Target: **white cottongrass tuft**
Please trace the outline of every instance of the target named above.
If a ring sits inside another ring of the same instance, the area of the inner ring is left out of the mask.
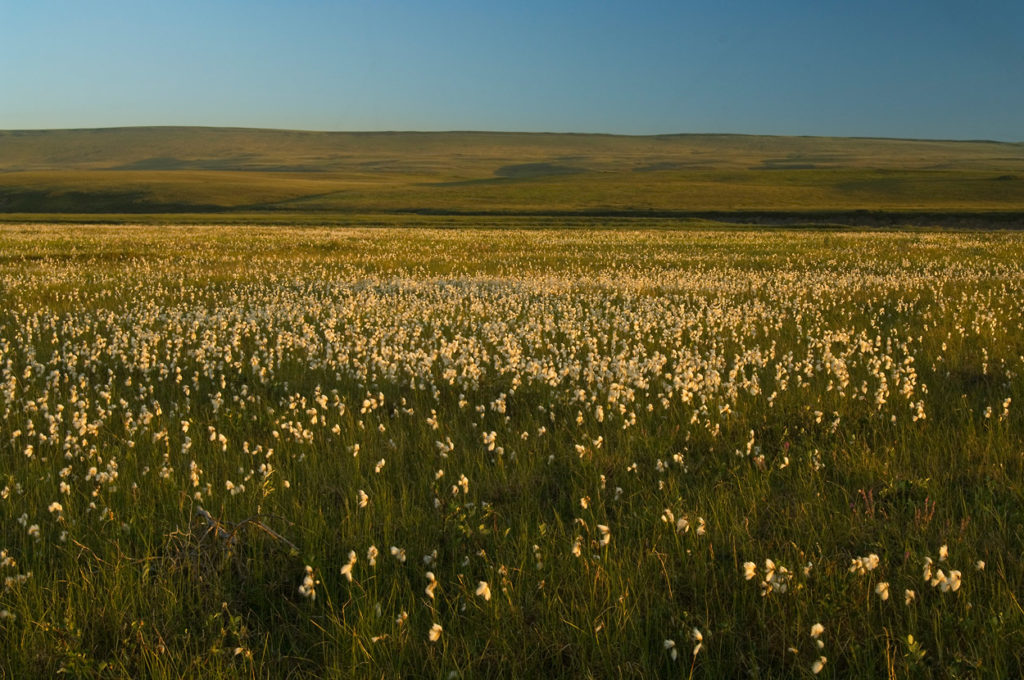
[[[353,567],[357,560],[356,552],[350,550],[348,556],[348,562],[342,566],[340,572],[350,583],[353,579],[352,574]]]
[[[312,567],[306,564],[303,580],[297,591],[303,596],[311,600],[316,600],[316,592],[315,587],[319,582],[314,577],[314,572]]]
[[[880,557],[876,554],[872,553],[867,556],[852,559],[851,564],[848,572],[863,575],[877,568],[880,562]]]
[[[885,601],[889,599],[889,582],[879,582],[875,588],[875,592],[881,600]]]
[[[703,636],[701,632],[698,628],[694,627],[691,632],[691,636],[692,640],[696,643],[691,654],[696,657],[701,650],[703,645]]]
[[[425,574],[428,584],[424,591],[429,598],[434,599],[434,592],[438,585],[435,575],[432,571],[427,571]]]
[[[476,589],[475,594],[480,597],[483,597],[488,602],[491,598],[491,591],[489,585],[486,581],[480,581]]]

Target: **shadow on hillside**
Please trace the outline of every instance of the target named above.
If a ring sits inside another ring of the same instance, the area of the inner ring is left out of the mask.
[[[219,171],[262,172],[323,172],[325,168],[312,165],[277,165],[260,162],[261,156],[254,154],[242,154],[226,158],[204,159],[183,159],[172,157],[151,157],[112,167],[108,170],[117,171],[166,171],[189,170]]]
[[[75,191],[55,192],[40,190],[0,188],[0,213],[133,213],[223,212],[224,208],[216,205],[184,203],[170,203],[154,201],[145,193],[140,191],[86,192]]]

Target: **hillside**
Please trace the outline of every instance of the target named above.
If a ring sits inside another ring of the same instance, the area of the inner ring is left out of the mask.
[[[611,135],[466,132],[425,133],[405,132],[313,132],[224,128],[142,127],[87,130],[0,131],[0,212],[9,220],[28,215],[109,214],[315,215],[323,218],[402,214],[479,215],[640,215],[683,216],[707,213],[780,215],[858,211],[972,215],[999,213],[1013,224],[1024,210],[1024,145],[992,142],[704,135],[619,136]]]

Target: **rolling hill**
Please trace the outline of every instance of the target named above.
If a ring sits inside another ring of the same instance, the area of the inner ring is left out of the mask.
[[[140,127],[81,130],[0,131],[0,218],[8,221],[77,215],[129,216],[164,215],[217,220],[246,219],[347,221],[369,217],[450,216],[708,217],[739,221],[810,220],[826,221],[877,220],[993,222],[1018,227],[1024,218],[1024,145],[983,141],[951,141],[725,135],[618,136],[614,135],[469,132],[322,132],[196,127]]]

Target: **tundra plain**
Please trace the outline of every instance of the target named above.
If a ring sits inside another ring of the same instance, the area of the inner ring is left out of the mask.
[[[1015,232],[891,232],[701,229],[354,229],[10,224],[0,230],[0,677],[248,677],[1017,677],[1024,667],[1024,376],[1024,236]]]

